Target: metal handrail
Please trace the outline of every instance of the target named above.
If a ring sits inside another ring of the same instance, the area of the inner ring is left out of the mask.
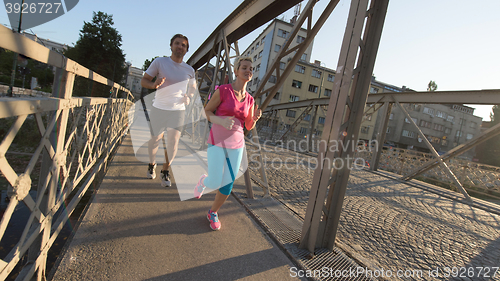
[[[128,89],[29,39],[0,25],[0,47],[10,50],[46,64],[57,67],[56,76],[62,78],[62,83],[53,91],[59,93],[59,98],[51,97],[0,97],[0,116],[3,124],[12,123],[0,144],[0,172],[9,183],[8,194],[10,200],[0,223],[0,239],[5,239],[10,236],[7,232],[9,223],[14,217],[18,204],[23,203],[29,210],[30,214],[19,240],[8,244],[14,244],[6,256],[0,257],[0,280],[6,279],[23,260],[22,270],[18,273],[16,280],[46,279],[48,252],[83,196],[92,184],[105,170],[111,155],[128,129],[128,110],[132,105],[133,97]],[[39,141],[35,146],[28,163],[23,167],[13,165],[12,150],[20,138],[19,131],[30,124],[37,128]],[[110,98],[72,97],[74,79],[76,75],[84,77],[96,82],[112,87],[113,92]],[[127,93],[125,98],[116,98],[119,91]],[[40,175],[37,181],[36,171],[40,164]]]

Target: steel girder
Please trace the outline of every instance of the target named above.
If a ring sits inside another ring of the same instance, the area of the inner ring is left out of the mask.
[[[323,247],[333,250],[343,202],[350,170],[349,164],[352,164],[352,157],[354,153],[363,113],[366,102],[374,65],[389,0],[373,0],[368,8],[368,0],[352,0],[351,6],[334,83],[334,90],[330,99],[322,140],[319,145],[318,164],[315,170],[310,196],[301,236],[300,247],[306,248],[313,254],[316,247]],[[347,147],[341,151],[331,150],[331,142],[343,143]],[[337,159],[343,161],[344,165],[339,168],[332,167],[332,162]]]

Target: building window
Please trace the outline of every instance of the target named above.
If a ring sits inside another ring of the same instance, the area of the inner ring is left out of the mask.
[[[373,94],[374,94],[378,93],[379,89],[374,87],[371,87],[370,89],[370,93]]]
[[[269,77],[269,82],[272,83],[276,83],[277,79],[278,78],[274,75],[271,75],[270,79]]]
[[[253,58],[254,63],[257,59],[257,55],[256,54]]]
[[[260,65],[262,64],[258,64],[255,69],[254,72],[256,72],[260,70]]]
[[[288,32],[281,29],[278,29],[278,36],[283,38],[287,38],[288,34]]]
[[[391,133],[391,128],[389,127],[387,127],[387,129],[386,133]]]
[[[319,117],[318,120],[318,124],[324,124],[325,122],[325,118],[323,117]]]
[[[301,60],[306,61],[307,61],[307,54],[304,53],[301,57]]]
[[[448,140],[444,139],[441,141],[441,145],[443,146],[447,146],[448,144]]]
[[[296,111],[292,110],[287,110],[286,115],[288,117],[294,118],[296,114]]]
[[[313,69],[311,73],[311,75],[312,77],[321,78],[321,76],[322,72],[316,69]]]
[[[321,136],[322,135],[322,131],[318,130],[317,129],[314,135],[317,136]]]
[[[327,80],[331,82],[335,81],[334,80],[334,75],[330,74],[328,74],[328,76]]]
[[[259,58],[263,57],[262,56],[263,51],[260,51],[258,55]]]
[[[299,35],[297,37],[297,41],[296,42],[300,44],[301,43],[304,41],[305,41],[305,37],[303,37]]]
[[[258,78],[256,78],[255,80],[254,78],[253,85],[254,85],[258,83]]]
[[[421,119],[419,126],[422,127],[431,128],[432,124],[433,123],[428,121],[422,120]]]
[[[360,131],[361,133],[368,134],[369,132],[369,130],[370,126],[363,126]]]
[[[304,121],[310,121],[311,117],[311,114],[307,114],[304,118]]]
[[[332,92],[332,90],[328,89],[324,89],[324,96],[326,96],[330,97]]]
[[[439,124],[435,123],[433,129],[437,131],[441,131],[440,132],[444,131],[444,126]]]
[[[278,92],[277,91],[273,98],[274,99],[279,100],[280,93]]]
[[[475,136],[472,134],[468,133],[467,136],[467,140],[469,140],[473,138]]]
[[[275,52],[279,52],[281,48],[281,45],[275,44],[274,52],[275,50]]]
[[[318,89],[318,86],[317,86],[310,84],[309,87],[308,91],[309,90],[311,92],[317,93]]]
[[[451,132],[451,128],[446,127],[444,130],[445,135],[446,134],[450,134]]]
[[[475,122],[471,122],[470,127],[471,128],[476,128],[477,127],[477,123]]]
[[[459,124],[461,125],[465,125],[466,121],[465,123],[465,119],[461,118],[460,117]]]
[[[299,133],[300,134],[307,134],[307,128],[301,127]]]
[[[447,121],[452,122],[453,124],[454,120],[454,116],[448,115],[447,117]]]
[[[402,136],[411,138],[415,138],[415,132],[410,131],[406,130],[403,130],[402,132]]]
[[[441,118],[445,119],[447,118],[446,113],[439,111],[437,111],[436,114],[436,116]]]
[[[423,113],[431,115],[434,115],[434,109],[428,108],[429,107],[424,107]]]
[[[299,88],[300,90],[302,83],[301,81],[293,80],[292,83],[292,87]]]
[[[291,95],[290,94],[289,102],[294,102],[299,101],[299,96]]]
[[[260,42],[257,42],[256,45],[255,49],[257,49],[259,46]]]
[[[283,70],[285,69],[286,65],[286,63],[284,62],[280,62],[280,69]]]
[[[439,144],[441,141],[441,139],[437,137],[431,136],[426,136],[429,141],[429,142]]]
[[[367,121],[371,121],[372,119],[372,114],[368,114],[365,116],[365,120]]]
[[[264,45],[265,36],[263,39],[262,37],[261,44],[262,45]]]
[[[457,129],[455,137],[462,137],[463,134],[462,131],[458,130]]]
[[[307,69],[305,67],[300,65],[296,65],[295,70],[296,72],[304,74],[302,73],[305,73],[305,69]]]
[[[407,118],[405,118],[405,122],[410,124],[412,122]],[[418,119],[416,118],[411,118],[415,123],[416,125],[418,121]]]
[[[250,53],[251,55],[254,51],[254,47],[252,47]]]
[[[394,115],[395,114],[391,113],[389,119],[389,120],[393,120],[394,119]]]

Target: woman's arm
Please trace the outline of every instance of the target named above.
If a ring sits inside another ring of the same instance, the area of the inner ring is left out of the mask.
[[[245,121],[245,126],[249,131],[253,129],[254,128],[256,123],[260,118],[262,114],[261,110],[259,109],[257,104],[255,104],[255,108],[254,110],[253,106],[249,108],[249,113]]]
[[[226,118],[222,118],[215,115],[214,112],[220,104],[221,102],[219,89],[217,89],[210,99],[208,103],[205,107],[205,113],[207,118],[211,123],[220,125],[224,127],[229,130],[231,129],[234,124],[233,120],[234,116]]]

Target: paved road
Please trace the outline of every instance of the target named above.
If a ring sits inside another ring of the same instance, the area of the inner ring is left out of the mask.
[[[353,170],[350,177],[339,228],[338,238],[356,250],[358,254],[372,262],[380,271],[391,272],[393,280],[500,280],[500,270],[496,272],[500,264],[500,216],[424,190],[365,170]],[[314,163],[313,157],[269,146],[268,151],[263,154],[267,161],[267,175],[272,196],[278,199],[303,218],[305,214],[309,192],[314,171],[309,168],[309,163]],[[406,275],[401,278],[393,278],[399,273]],[[434,278],[437,268],[440,278]],[[256,171],[252,170],[253,175],[257,175]],[[250,164],[255,168],[255,162]]]

